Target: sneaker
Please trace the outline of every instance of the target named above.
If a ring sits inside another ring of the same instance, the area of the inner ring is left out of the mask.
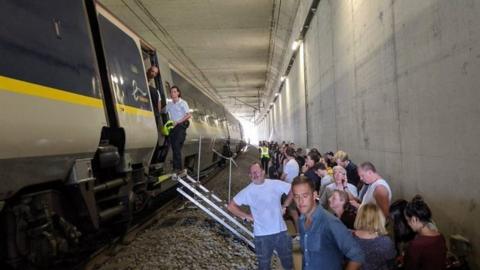
[[[298,242],[299,240],[300,242],[300,237],[301,236],[297,235],[293,237],[292,236],[292,241]]]

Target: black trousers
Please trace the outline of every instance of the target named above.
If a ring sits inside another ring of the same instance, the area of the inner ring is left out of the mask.
[[[182,157],[181,152],[186,136],[186,128],[182,125],[176,125],[171,132],[169,137],[172,150],[173,158],[173,168],[174,170],[178,170],[182,169]]]
[[[267,173],[268,175],[268,170],[269,158],[263,157],[262,156],[261,161],[262,167],[266,174]]]

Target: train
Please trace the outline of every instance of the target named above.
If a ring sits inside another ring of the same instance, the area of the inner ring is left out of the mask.
[[[162,105],[166,103],[168,89],[175,84],[182,90],[182,97],[189,105],[192,116],[182,154],[185,168],[195,176],[216,168],[222,159],[214,152],[238,152],[245,145],[241,123],[222,105],[198,89],[190,79],[172,65],[149,44],[95,0],[46,0],[42,1],[16,0],[0,0],[0,143],[0,255],[4,263],[16,268],[26,264],[48,268],[52,263],[73,255],[101,232],[129,226],[138,213],[150,210],[146,205],[177,185],[172,178],[172,157],[168,141],[161,128],[169,117],[151,102],[151,86],[158,91]],[[161,73],[150,82],[146,78],[146,70],[153,65],[159,67]]]

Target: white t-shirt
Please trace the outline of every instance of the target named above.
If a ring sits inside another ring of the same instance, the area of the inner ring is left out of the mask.
[[[382,186],[386,188],[388,192],[389,203],[390,201],[391,203],[392,194],[391,190],[386,180],[382,179],[379,179],[369,185],[367,190],[364,195],[362,201],[362,206],[363,204],[372,203],[377,204],[374,196],[374,192],[377,186]]]
[[[288,194],[291,188],[291,185],[282,181],[278,180],[265,179],[264,183],[259,185],[251,183],[237,194],[233,199],[237,205],[249,205],[254,221],[254,235],[257,236],[269,235],[278,233],[288,230],[283,219],[281,200],[282,194]]]
[[[294,178],[298,176],[299,174],[299,166],[296,160],[295,159],[291,159],[285,164],[283,172],[286,174],[285,182],[292,183]]]
[[[165,111],[170,114],[170,119],[174,121],[178,121],[183,118],[186,114],[190,112],[189,109],[187,102],[180,98],[179,99],[175,104],[173,101],[168,101],[164,110]]]
[[[355,197],[358,197],[358,192],[357,187],[356,187],[350,183],[347,183],[347,188],[350,193]],[[328,185],[327,184],[326,188],[332,191],[337,190],[343,190],[337,188],[336,183],[332,183]]]
[[[321,184],[319,185],[324,186],[326,186],[332,183],[333,181],[333,180],[332,176],[331,176],[327,174],[321,178]]]

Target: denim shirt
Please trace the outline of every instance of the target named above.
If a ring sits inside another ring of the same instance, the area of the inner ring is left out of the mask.
[[[353,237],[351,233],[343,224],[340,220],[319,206],[317,208],[313,214],[313,220],[309,229],[305,229],[305,215],[301,216],[299,221],[300,237],[300,243],[303,254],[302,268],[305,270],[312,269],[323,269],[334,270],[343,268],[344,258],[349,261],[354,261],[360,263],[364,263],[364,254],[360,247]]]

